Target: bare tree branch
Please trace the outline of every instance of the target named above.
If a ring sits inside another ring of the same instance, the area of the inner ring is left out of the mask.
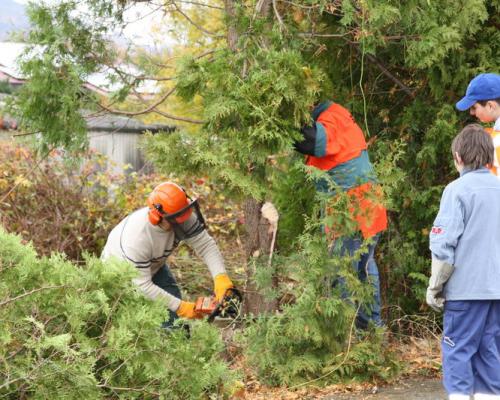
[[[211,36],[217,37],[218,38],[222,38],[223,36],[207,30],[200,25],[195,22],[185,13],[179,8],[175,1],[172,1],[171,4],[175,7],[176,11],[180,13],[186,20],[199,30]]]
[[[383,65],[381,61],[374,56],[370,54],[366,54],[367,58],[375,64],[381,71],[383,73],[395,83],[407,94],[414,99],[415,95],[415,89],[412,90],[403,83],[395,76]]]
[[[168,92],[158,101],[145,109],[138,111],[125,111],[121,110],[113,109],[104,105],[100,103],[97,105],[104,110],[110,113],[119,115],[134,116],[150,113],[155,113],[163,116],[166,118],[174,120],[187,122],[195,124],[202,124],[206,122],[186,117],[182,117],[173,115],[157,109],[156,107],[165,101],[167,97],[171,95],[175,91],[175,87]],[[86,117],[92,117],[98,115],[95,113]],[[146,101],[142,100],[144,103]]]
[[[332,38],[343,38],[352,34],[352,31],[351,31],[341,34],[324,34],[312,32],[308,32],[300,33],[297,35],[300,37],[313,37]]]
[[[257,4],[256,4],[255,8],[254,19],[256,15],[264,16],[268,15],[269,11],[269,8],[270,4],[269,0],[258,0]]]
[[[197,5],[209,8],[211,8],[219,10],[225,10],[223,9],[225,8],[212,5],[194,1],[178,0],[178,2],[186,4],[190,4]]]
[[[415,89],[411,89],[402,82],[388,70],[384,64],[377,58],[371,54],[365,52],[365,56],[369,60],[380,69],[380,71],[390,79],[398,86],[408,95],[413,98],[415,97]],[[359,47],[355,46],[359,53],[361,51]]]
[[[342,34],[330,34],[326,33],[306,32],[297,34],[300,37],[309,37],[332,38],[344,38],[348,36],[353,35],[357,32],[355,29],[349,31]],[[386,41],[397,41],[407,39],[411,39],[416,40],[420,39],[420,35],[393,35],[391,36],[381,36]],[[351,44],[359,44],[358,41],[349,40],[348,43]]]
[[[97,387],[101,388],[105,388],[114,391],[129,391],[158,396],[161,396],[161,393],[158,393],[153,391],[147,390],[147,386],[143,388],[120,387],[109,386],[104,384],[103,384],[98,384]]]
[[[277,8],[277,2],[276,0],[272,0],[273,9],[276,17],[279,23],[280,30],[287,30],[282,18]]]
[[[174,87],[168,91],[157,101],[146,108],[140,111],[130,111],[114,110],[106,106],[101,103],[98,103],[99,107],[100,107],[111,113],[131,116],[135,116],[139,115],[146,114],[153,111],[157,106],[161,104],[174,92],[176,88]]]
[[[377,58],[371,54],[365,52],[364,56],[368,58],[371,62],[379,68],[381,72],[394,82],[398,86],[408,95],[413,98],[415,97],[415,89],[411,89],[407,86],[393,74],[389,71],[387,67]],[[349,44],[355,48],[358,53],[360,53],[363,51],[358,47],[356,42],[345,39],[345,37],[351,34],[353,32],[348,32],[344,34],[317,34],[313,32],[310,33],[300,34],[300,36],[321,37],[338,37],[343,38]]]
[[[167,118],[174,120],[182,121],[191,123],[196,124],[204,124],[205,122],[206,121],[191,119],[191,118],[175,116],[165,112],[155,109],[154,112]]]
[[[48,150],[42,157],[31,169],[28,174],[28,176],[37,168],[38,168],[41,163],[47,158],[53,149],[51,146]],[[0,203],[3,203],[8,197],[21,183],[20,179],[19,181],[15,183],[13,187],[0,199]],[[19,134],[13,136],[29,135],[37,133],[35,132],[31,132],[29,133]],[[0,306],[4,304],[5,303],[0,303]]]

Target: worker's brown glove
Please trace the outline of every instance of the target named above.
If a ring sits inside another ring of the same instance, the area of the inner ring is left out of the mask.
[[[176,312],[178,316],[183,318],[190,319],[200,319],[204,317],[204,315],[195,311],[195,304],[196,303],[190,302],[181,301],[181,302],[177,311]]]
[[[216,276],[215,275],[214,282],[214,292],[217,302],[219,302],[220,303],[223,299],[228,289],[234,288],[234,286],[227,274],[223,273]]]

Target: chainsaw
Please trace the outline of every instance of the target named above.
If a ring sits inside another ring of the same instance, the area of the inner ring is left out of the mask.
[[[241,312],[242,296],[241,292],[235,288],[229,288],[226,292],[221,302],[218,302],[214,296],[206,297],[199,297],[195,304],[195,311],[202,314],[208,315],[207,322],[213,322],[216,317],[235,319],[239,316]]]

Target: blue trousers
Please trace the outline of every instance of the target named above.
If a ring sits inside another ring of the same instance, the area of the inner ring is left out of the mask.
[[[366,329],[370,320],[377,326],[382,326],[383,324],[381,317],[381,303],[380,286],[379,271],[374,256],[375,249],[379,239],[379,234],[372,238],[372,244],[369,245],[367,252],[363,253],[358,261],[354,261],[352,266],[358,277],[363,282],[369,281],[373,288],[373,298],[370,304],[361,306],[357,316],[356,325],[359,328]],[[346,237],[338,239],[339,243],[336,243],[334,253],[343,256],[347,255],[352,256],[358,251],[362,244],[362,238],[356,236],[354,237]]]
[[[175,278],[172,274],[167,264],[164,264],[157,272],[152,278],[152,282],[167,292],[180,299],[181,299],[181,292]],[[168,313],[168,318],[162,325],[162,327],[167,328],[171,328],[174,324],[175,321],[179,318],[176,313],[169,310]]]
[[[443,368],[443,383],[448,394],[460,394],[469,395],[478,393],[500,395],[500,355],[498,346],[500,342],[500,300],[470,300],[466,301],[446,301],[444,309],[444,324],[442,346]]]

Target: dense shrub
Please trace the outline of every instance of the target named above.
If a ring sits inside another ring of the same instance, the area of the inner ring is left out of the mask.
[[[274,199],[282,212],[282,225],[287,231],[278,238],[285,258],[279,272],[289,277],[294,255],[300,259],[297,283],[291,289],[292,299],[279,315],[263,316],[248,332],[248,356],[263,377],[277,384],[340,374],[368,376],[384,376],[385,355],[364,340],[349,348],[350,321],[354,310],[335,296],[324,296],[321,279],[334,271],[349,276],[341,261],[325,256],[326,244],[311,232],[302,237],[303,215],[312,216],[305,185],[282,185],[289,193],[278,192],[280,178],[287,174],[287,161],[277,163],[277,156],[286,154],[289,160],[292,142],[299,138],[298,128],[308,120],[308,106],[327,97],[348,107],[369,138],[371,157],[381,165],[377,170],[386,190],[391,223],[378,248],[386,304],[396,305],[411,314],[425,310],[423,292],[429,271],[428,230],[435,214],[442,188],[454,175],[449,156],[449,141],[464,124],[467,113],[457,114],[452,105],[464,92],[468,81],[478,73],[497,69],[499,0],[448,1],[444,0],[405,2],[403,7],[392,1],[321,1],[303,3],[284,2],[278,7],[234,7],[233,1],[225,3],[229,44],[225,46],[212,35],[199,47],[209,51],[203,54],[186,50],[174,73],[143,57],[146,75],[175,76],[173,83],[162,86],[165,100],[174,92],[185,101],[184,108],[204,123],[183,131],[151,137],[148,153],[158,169],[194,175],[207,173],[224,186],[226,195],[254,202]],[[81,95],[81,83],[113,58],[104,36],[122,22],[122,13],[113,0],[85,1],[97,24],[91,29],[74,11],[71,1],[52,8],[32,5],[29,12],[34,24],[29,39],[35,48],[42,44],[47,51],[24,62],[21,68],[30,82],[19,95],[16,106],[27,130],[41,132],[41,149],[50,146],[81,147],[87,134],[79,111],[90,99]],[[113,100],[126,99],[126,84]],[[366,287],[352,284],[359,293],[367,297]],[[396,163],[384,161],[393,154],[399,155]],[[150,103],[149,111],[158,112],[157,104]],[[269,267],[264,275],[276,280]]]
[[[311,208],[311,215],[319,215],[325,204],[336,212],[322,218],[315,217],[303,219],[304,231],[294,242],[294,251],[275,257],[272,269],[267,264],[267,259],[256,263],[258,287],[270,296],[281,299],[281,313],[260,315],[246,330],[242,336],[244,351],[249,364],[263,381],[275,385],[325,384],[356,379],[367,381],[388,380],[400,372],[400,366],[385,339],[385,329],[371,326],[365,332],[356,327],[356,313],[370,304],[373,298],[373,289],[370,284],[361,282],[352,267],[353,256],[338,257],[330,254],[330,243],[323,233],[324,225],[339,227],[348,231],[355,225],[348,210],[355,205],[347,194],[340,194],[335,198],[319,195],[315,197],[316,206]],[[368,247],[366,242],[354,257],[358,257]],[[395,160],[391,157],[384,160],[386,166],[391,165]],[[393,186],[387,181],[388,194]],[[294,176],[290,175],[289,180],[295,180]]]
[[[100,173],[104,160],[97,156],[80,166],[77,162],[70,163],[64,162],[56,152],[45,158],[39,157],[26,147],[5,143],[0,143],[0,150],[3,156],[0,162],[0,198],[1,224],[10,232],[18,233],[26,240],[30,240],[40,254],[49,255],[52,251],[63,252],[72,259],[81,260],[83,251],[98,254],[103,245],[110,227],[120,219],[128,209],[132,209],[138,206],[139,193],[130,190],[138,179],[121,180],[117,186],[118,177]],[[114,184],[118,189],[111,198],[108,188]]]
[[[58,253],[48,257],[38,257],[31,245],[22,245],[19,237],[0,229],[0,397],[4,399],[34,398],[99,399],[201,399],[229,393],[234,382],[233,375],[219,356],[223,346],[217,331],[204,323],[192,325],[190,340],[181,329],[174,333],[168,333],[159,327],[166,313],[164,306],[146,299],[133,288],[130,282],[135,270],[127,264],[108,263],[104,266],[98,259],[87,257],[83,267],[78,268]]]

